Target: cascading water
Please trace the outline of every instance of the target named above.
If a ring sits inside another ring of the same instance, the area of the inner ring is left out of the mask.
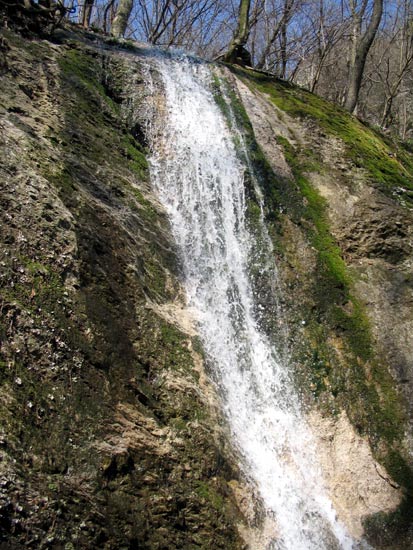
[[[196,313],[200,333],[222,395],[222,403],[234,440],[243,458],[246,474],[253,479],[262,498],[267,514],[275,519],[277,530],[268,549],[313,550],[356,547],[336,518],[332,505],[325,493],[310,434],[305,422],[289,376],[288,367],[281,361],[259,326],[248,262],[254,242],[248,230],[244,184],[244,167],[238,157],[228,127],[211,91],[211,74],[208,64],[182,57],[160,56],[153,61],[160,74],[166,96],[166,113],[161,122],[161,139],[154,142],[151,163],[152,180],[169,214],[174,234],[180,250],[185,276],[188,301]]]

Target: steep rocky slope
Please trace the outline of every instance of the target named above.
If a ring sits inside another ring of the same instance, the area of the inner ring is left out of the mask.
[[[139,65],[115,50],[112,59],[101,43],[66,35],[60,44],[37,40],[24,40],[8,31],[5,36],[9,49],[2,68],[1,105],[1,208],[2,212],[1,251],[1,443],[0,538],[4,548],[212,548],[242,548],[235,525],[241,518],[232,493],[237,492],[237,470],[219,426],[214,398],[203,373],[201,351],[189,318],[184,328],[173,321],[183,306],[178,264],[166,217],[150,191],[143,137],[137,120],[123,108],[122,90],[133,72],[137,96],[145,93]]]
[[[205,377],[202,349],[185,306],[176,252],[165,215],[153,194],[148,174],[145,128],[147,121],[146,49],[69,31],[57,32],[54,41],[27,40],[5,30],[1,63],[1,241],[0,474],[0,548],[225,548],[264,547],[251,533],[260,522],[259,505],[252,503],[220,415],[214,390]],[[337,511],[356,537],[366,533],[376,548],[408,548],[412,539],[410,520],[413,484],[411,465],[412,329],[412,216],[413,162],[409,156],[345,113],[307,93],[257,73],[216,68],[217,100],[225,112],[229,103],[249,149],[252,163],[264,191],[266,211],[279,270],[292,364],[317,436],[320,457]],[[249,188],[249,218],[252,226],[258,200]],[[227,88],[227,103],[220,99],[218,89]],[[271,298],[263,288],[260,294],[267,303]]]

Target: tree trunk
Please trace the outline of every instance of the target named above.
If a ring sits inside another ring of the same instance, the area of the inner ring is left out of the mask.
[[[382,129],[385,129],[388,124],[389,121],[392,108],[394,96],[391,96],[386,98],[382,116],[381,120],[380,125]]]
[[[105,33],[107,33],[109,28],[111,28],[113,17],[111,17],[113,10],[114,4],[114,0],[110,0],[105,8],[103,16],[103,29]],[[109,17],[109,21],[108,23],[108,19]]]
[[[92,10],[94,2],[94,0],[84,0],[84,3],[81,10],[80,16],[80,20],[81,24],[84,28],[88,28],[90,25]]]
[[[373,9],[370,21],[366,30],[363,36],[354,36],[353,41],[353,53],[350,62],[348,81],[348,87],[344,107],[353,114],[357,104],[360,89],[366,60],[367,56],[381,20],[383,8],[383,0],[374,0]]]
[[[133,0],[120,0],[117,12],[112,24],[112,30],[111,32],[114,37],[120,38],[124,36],[128,23],[129,18],[133,7]]]
[[[226,62],[244,65],[251,65],[251,59],[250,55],[245,48],[245,44],[247,43],[250,29],[249,20],[250,0],[240,0],[238,15],[238,22],[237,27],[227,53],[221,58]]]
[[[287,70],[287,18],[285,18],[281,27],[280,41],[280,45],[281,69],[279,76],[280,78],[285,79]]]

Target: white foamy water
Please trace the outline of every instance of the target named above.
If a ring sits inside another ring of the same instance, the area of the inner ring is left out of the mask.
[[[304,420],[289,374],[286,362],[281,360],[263,332],[255,315],[256,310],[248,263],[254,243],[248,231],[245,215],[244,167],[238,157],[227,125],[211,91],[211,73],[208,65],[186,58],[160,57],[153,62],[160,74],[166,97],[166,113],[157,122],[157,138],[153,144],[151,167],[152,181],[169,214],[173,231],[181,254],[189,305],[195,311],[199,325],[199,332],[208,355],[234,442],[243,458],[243,469],[256,485],[261,496],[268,516],[274,518],[277,528],[267,549],[287,550],[352,549],[354,543],[336,519],[334,509],[324,490],[322,476],[315,455],[311,434]]]

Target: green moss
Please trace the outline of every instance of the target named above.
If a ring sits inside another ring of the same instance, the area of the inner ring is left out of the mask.
[[[330,371],[331,366],[323,355],[322,345],[312,350],[312,356],[310,360],[310,368],[311,384],[310,388],[314,395],[316,397],[320,396],[322,392],[326,391],[328,388],[328,382],[327,382]]]
[[[215,489],[210,483],[203,482],[199,482],[195,490],[198,495],[212,505],[214,509],[221,512],[224,506],[224,502],[223,498]]]
[[[308,160],[309,156],[307,151],[301,151],[293,147],[287,139],[280,136],[276,139],[283,148],[285,157],[292,171],[304,201],[305,207],[300,209],[300,214],[310,225],[306,226],[312,244],[317,251],[319,264],[318,270],[321,280],[320,290],[322,295],[327,287],[329,291],[328,298],[337,301],[348,300],[351,284],[351,278],[341,256],[341,252],[330,231],[326,208],[326,201],[311,184],[306,174],[314,168],[314,160],[310,158],[310,164]],[[300,161],[304,157],[305,161]]]
[[[103,83],[107,79],[101,63],[93,50],[70,49],[58,59],[62,86],[74,96],[74,103],[67,105],[66,114],[68,126],[76,126],[78,130],[75,135],[75,145],[79,135],[88,140],[88,144],[94,153],[100,152],[103,144],[107,150],[101,156],[107,161],[110,150],[114,155],[119,147],[119,134],[120,136],[120,145],[133,170],[140,176],[147,178],[147,166],[144,148],[133,137],[120,121],[120,106],[112,99]],[[73,134],[69,140],[73,143]]]
[[[136,200],[140,207],[136,207],[136,203],[131,201],[130,205],[132,209],[137,210],[147,221],[154,222],[158,219],[159,215],[155,208],[152,205],[150,201],[146,199],[140,190],[135,187],[131,187],[130,189],[133,196]]]
[[[201,340],[199,336],[194,336],[191,338],[192,346],[193,350],[200,355],[201,355],[201,357],[205,359],[205,351]]]
[[[229,82],[224,79],[219,79],[215,74],[213,86],[215,100],[225,116],[228,126],[234,130],[232,133],[237,153],[247,168],[245,175],[245,182],[249,201],[248,205],[249,211],[252,215],[250,222],[253,223],[257,213],[258,203],[252,179],[256,178],[264,194],[266,207],[266,219],[270,224],[275,220],[281,202],[280,189],[282,182],[278,180],[255,138],[253,128],[245,108]],[[255,206],[251,203],[255,202]]]
[[[71,162],[64,166],[45,167],[44,172],[45,177],[55,184],[63,201],[68,207],[76,206],[79,184],[96,196],[109,202],[116,201],[123,197],[126,191],[131,191],[141,207],[140,214],[147,221],[153,223],[157,215],[150,203],[143,198],[142,194],[130,185],[130,172],[138,181],[148,181],[149,173],[145,147],[133,136],[119,112],[120,106],[110,98],[111,91],[107,89],[107,76],[104,63],[100,63],[99,58],[95,51],[84,48],[67,50],[59,59],[60,75],[62,88],[70,99],[65,106],[66,125],[60,136],[51,135],[51,139],[56,147],[62,144],[70,147],[73,158],[83,155],[86,148],[92,162],[81,164]],[[109,185],[102,186],[101,181],[106,179],[103,171],[110,170],[111,166],[118,166],[119,178],[111,178]],[[136,206],[132,198],[129,206]]]
[[[180,417],[175,418],[171,419],[170,424],[178,431],[183,431],[187,429],[187,421]]]
[[[354,297],[349,295],[350,302],[346,305],[352,309],[349,311],[334,304],[332,308],[332,314],[331,319],[332,323],[336,328],[345,333],[350,347],[355,355],[364,361],[367,361],[373,357],[373,351],[369,323],[363,308],[358,300]],[[347,275],[347,282],[349,280]]]
[[[195,372],[193,368],[193,360],[188,346],[187,337],[173,325],[162,322],[160,327],[160,331],[162,352],[166,358],[168,367],[174,370],[183,370],[187,372],[189,371],[196,376]]]
[[[165,323],[161,325],[161,335],[163,341],[166,345],[175,347],[176,346],[180,347],[185,339],[185,335],[172,325]]]
[[[75,79],[77,84],[83,85],[91,95],[90,100],[99,96],[115,114],[119,114],[119,107],[107,94],[102,82],[102,76],[100,71],[100,67],[96,64],[94,52],[87,53],[85,50],[70,49],[64,55],[59,58],[58,63],[61,71],[61,75],[69,79]]]
[[[20,254],[15,256],[15,265],[18,266],[20,276],[14,277],[13,283],[2,289],[2,297],[9,302],[18,304],[28,311],[35,313],[39,307],[44,308],[48,311],[53,311],[63,298],[64,294],[64,285],[60,274],[47,265],[31,259]],[[12,268],[9,273],[12,274],[14,270]]]
[[[147,276],[148,282],[147,284],[149,293],[155,297],[161,298],[165,295],[166,287],[166,276],[165,271],[163,268],[156,260],[148,258],[144,265],[145,272]]]
[[[261,217],[261,209],[260,207],[255,201],[251,200],[247,200],[246,208],[247,218],[249,222],[249,224],[253,227],[260,223]]]
[[[52,172],[49,167],[43,171],[43,176],[49,181],[54,184],[59,193],[59,194],[63,201],[67,204],[73,200],[76,192],[78,188],[72,175],[68,169],[62,168],[60,171],[58,167],[54,167]]]
[[[127,135],[123,137],[121,144],[124,148],[126,158],[130,161],[130,165],[132,169],[136,174],[140,180],[145,181],[149,180],[149,169],[148,164],[143,147],[130,135]]]
[[[312,245],[317,252],[318,261],[315,276],[315,294],[326,326],[323,330],[318,322],[310,324],[307,331],[314,346],[311,358],[307,359],[310,370],[310,379],[314,393],[317,397],[324,391],[329,391],[341,402],[355,425],[364,433],[368,433],[372,441],[385,440],[389,446],[403,438],[404,412],[394,382],[385,365],[381,364],[374,354],[370,326],[362,304],[353,294],[352,290],[354,282],[341,254],[340,250],[331,234],[325,200],[311,184],[306,174],[314,167],[314,160],[310,158],[310,165],[308,152],[294,148],[285,138],[278,138],[279,143],[283,146],[286,158],[292,170],[304,201],[304,206],[301,210],[301,217],[305,222],[304,227]],[[333,331],[345,340],[346,367],[330,356],[323,341],[328,337],[324,330]]]
[[[134,41],[129,39],[118,38],[114,37],[110,37],[105,39],[105,43],[109,45],[114,45],[122,49],[128,50],[131,51],[135,51],[138,49]]]
[[[224,115],[226,120],[230,125],[232,124],[231,119],[231,113],[229,105],[225,98],[223,94],[223,90],[229,88],[227,83],[219,77],[218,77],[216,73],[213,73],[212,82],[211,87],[212,85],[212,91],[214,99],[216,103]]]

